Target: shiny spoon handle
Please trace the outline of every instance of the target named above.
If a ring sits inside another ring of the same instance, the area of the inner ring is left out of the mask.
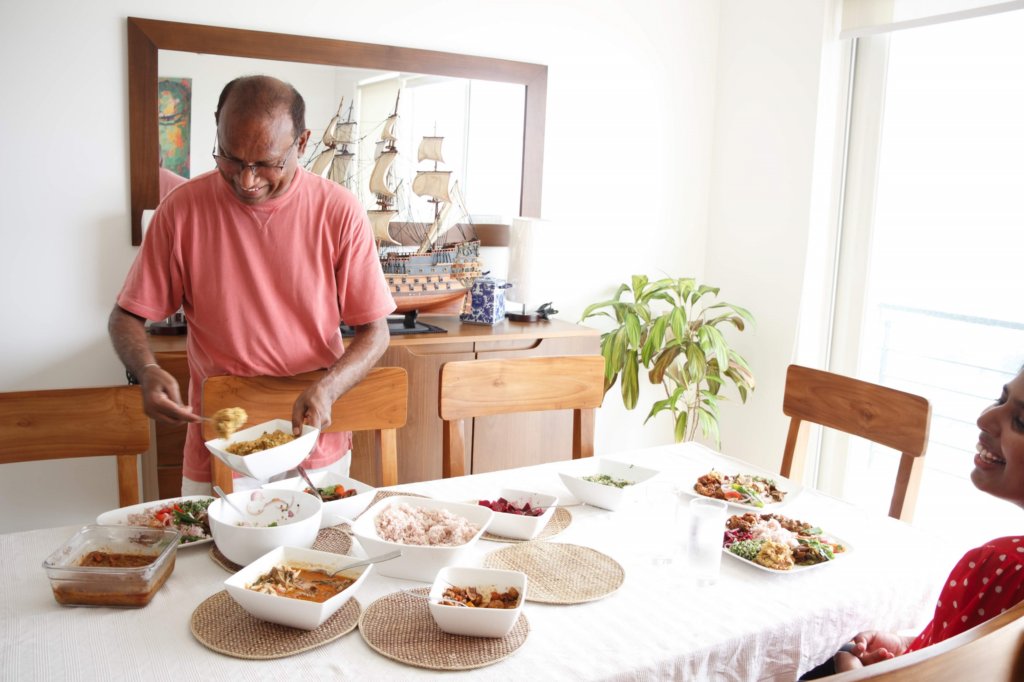
[[[223,501],[226,504],[241,516],[244,518],[251,516],[243,511],[230,500],[227,495],[219,485],[213,485],[213,489]]]
[[[400,557],[402,554],[402,550],[395,550],[388,553],[346,564],[330,573],[329,576],[331,577],[343,571],[348,570],[366,565],[385,561]]]
[[[313,483],[304,469],[301,465],[296,467],[296,470],[307,484],[311,490],[313,495],[322,501],[323,501],[322,497],[319,492],[318,488]]]

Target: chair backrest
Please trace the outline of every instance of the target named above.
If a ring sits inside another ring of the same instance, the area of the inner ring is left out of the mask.
[[[440,369],[439,416],[443,421],[443,477],[461,476],[466,473],[464,419],[508,413],[568,409],[574,409],[573,444],[572,458],[593,456],[594,423],[595,409],[601,405],[604,393],[604,358],[600,354],[484,360],[456,361],[445,363]]]
[[[959,682],[969,680],[983,680],[987,682],[1018,682],[1024,679],[1024,600],[999,615],[959,635],[920,650],[879,663],[828,678],[837,682],[854,682],[864,680],[879,682]]]
[[[140,386],[123,386],[43,390],[0,393],[0,464],[98,456],[116,456],[119,506],[139,504],[139,455],[148,450],[150,442],[150,422],[144,412]]]
[[[397,429],[405,425],[408,411],[408,376],[405,369],[394,367],[373,368],[362,381],[340,397],[332,407],[332,422],[325,432],[358,431],[376,431],[374,463],[381,486],[397,485]],[[254,377],[219,376],[207,378],[202,389],[203,414],[209,415],[225,407],[240,407],[246,410],[251,425],[274,419],[290,419],[293,405],[299,394],[325,372],[320,370],[289,377],[258,376]],[[211,480],[229,493],[232,489],[232,473],[217,457],[211,457]],[[213,423],[203,422],[204,438],[208,440],[217,437]]]
[[[911,521],[920,484],[928,438],[931,410],[929,402],[920,396],[840,375],[791,364],[787,372],[783,411],[791,420],[780,472],[785,477],[801,478],[805,461],[806,421],[848,433],[894,449],[902,453],[889,511],[889,516],[906,521]]]

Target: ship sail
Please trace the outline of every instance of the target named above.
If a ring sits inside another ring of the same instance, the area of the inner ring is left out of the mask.
[[[435,219],[424,238],[421,242],[417,253],[426,253],[431,250],[439,237],[453,227],[454,223],[449,220],[451,216],[451,209],[455,204],[464,210],[464,202],[457,181],[452,184],[450,192],[453,198],[451,201],[444,203],[438,212]],[[456,216],[456,220],[462,216]]]
[[[452,200],[449,194],[449,184],[451,171],[418,171],[413,179],[412,188],[413,192],[419,196],[429,196],[435,200],[447,203],[451,203]]]
[[[443,137],[431,136],[425,136],[422,140],[418,150],[418,161],[421,162],[427,160],[438,162],[444,162],[442,155],[442,149]]]
[[[378,157],[373,168],[369,184],[370,191],[378,197],[378,204],[383,197],[388,201],[395,196],[395,192],[388,186],[388,173],[396,159],[398,154],[396,150],[392,149],[382,152]]]
[[[349,183],[351,179],[349,172],[354,157],[353,153],[345,151],[338,151],[333,156],[328,174],[328,178],[335,183],[349,187]]]
[[[369,210],[367,213],[369,217],[375,240],[379,243],[388,243],[398,245],[401,243],[392,238],[389,232],[389,224],[391,220],[397,212],[393,210]]]

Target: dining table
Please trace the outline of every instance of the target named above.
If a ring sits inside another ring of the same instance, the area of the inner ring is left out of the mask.
[[[788,497],[777,513],[812,523],[841,541],[847,550],[832,560],[805,570],[769,571],[725,554],[715,584],[697,583],[686,562],[687,503],[697,478],[709,472],[771,474],[698,443],[688,442],[610,453],[605,458],[658,471],[613,512],[585,504],[563,508],[571,515],[556,534],[533,541],[592,549],[622,576],[601,598],[573,603],[526,602],[522,611],[528,626],[515,650],[489,664],[468,669],[441,669],[399,662],[370,646],[360,626],[330,642],[288,656],[256,659],[216,652],[193,634],[193,619],[199,607],[217,597],[231,573],[213,558],[211,543],[179,547],[173,572],[148,605],[140,608],[73,607],[57,604],[41,563],[78,530],[78,526],[41,529],[0,535],[3,575],[0,581],[0,680],[310,680],[333,679],[386,680],[448,679],[471,680],[795,680],[863,629],[912,630],[927,623],[949,564],[937,562],[935,539],[907,524],[788,481]],[[580,475],[595,470],[595,457],[395,486],[392,490],[450,501],[492,499],[504,488],[556,495],[563,506],[578,502],[563,485],[559,472]],[[428,583],[386,577],[375,571],[362,583],[354,597],[362,610],[398,591],[429,587]],[[516,544],[480,539],[460,563],[484,566],[490,555]],[[367,556],[355,539],[349,554]]]

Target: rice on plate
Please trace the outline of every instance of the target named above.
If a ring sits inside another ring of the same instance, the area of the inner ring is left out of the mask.
[[[420,507],[414,507],[406,503],[400,503],[389,507],[377,515],[375,522],[377,532],[382,539],[407,545],[434,546],[458,546],[469,542],[481,529],[480,525],[472,523],[463,517],[452,513],[446,509],[427,509]]]

